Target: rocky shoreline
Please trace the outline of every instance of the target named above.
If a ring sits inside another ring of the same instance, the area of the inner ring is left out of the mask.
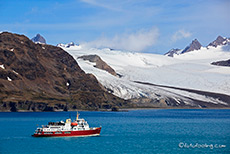
[[[174,106],[160,107],[151,107],[153,106],[146,107],[148,106],[138,107],[122,108],[114,107],[105,109],[105,108],[94,109],[90,109],[84,108],[86,109],[75,108],[74,106],[70,106],[66,104],[56,104],[52,106],[51,106],[47,103],[37,103],[29,101],[24,103],[20,102],[19,104],[13,102],[3,103],[3,105],[1,105],[0,110],[0,112],[58,112],[77,111],[103,111],[108,112],[112,111],[117,112],[127,112],[133,110],[149,110],[168,109],[230,109],[230,107],[226,107],[222,108],[218,107],[211,107],[201,108],[196,106],[192,107],[191,106],[179,107]],[[4,106],[6,107],[2,107],[2,106]]]

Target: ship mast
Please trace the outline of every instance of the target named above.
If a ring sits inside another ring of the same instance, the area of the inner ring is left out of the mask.
[[[79,119],[79,115],[80,115],[77,110],[77,114],[76,119],[77,121]]]

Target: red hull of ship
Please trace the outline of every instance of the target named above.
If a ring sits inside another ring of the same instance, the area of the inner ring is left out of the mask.
[[[31,136],[38,137],[72,137],[77,136],[75,137],[80,136],[78,137],[83,136],[96,136],[100,135],[101,127],[98,127],[98,128],[91,130],[84,130],[72,131],[68,131],[54,132],[50,132],[50,134],[46,134],[45,132],[41,132],[40,134],[34,134]]]

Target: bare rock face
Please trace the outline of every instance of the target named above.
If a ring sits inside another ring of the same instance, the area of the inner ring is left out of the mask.
[[[230,40],[230,39],[224,38],[222,36],[218,36],[217,39],[210,43],[208,46],[211,46],[216,47],[220,45],[226,45]]]
[[[211,63],[213,65],[221,66],[225,66],[230,67],[230,59],[228,60],[219,61]]]
[[[174,55],[178,55],[190,52],[195,50],[199,50],[202,46],[201,45],[197,39],[196,39],[194,40],[193,40],[191,44],[184,49],[183,50],[179,49],[172,49],[163,55],[165,55],[170,57],[174,57]]]
[[[6,32],[0,33],[0,110],[4,111],[9,110],[15,111],[20,110],[48,111],[70,109],[87,109],[89,110],[108,109],[114,106],[122,107],[128,105],[125,101],[105,91],[104,87],[101,85],[93,75],[87,74],[80,68],[73,57],[59,47],[43,44],[36,44],[23,35],[19,35]]]
[[[166,53],[164,55],[171,57],[175,57],[173,56],[176,55],[181,54],[179,52],[182,50],[180,49],[174,49],[174,48],[170,50]]]
[[[198,50],[202,47],[198,40],[196,39],[192,41],[192,43],[183,50],[177,49],[172,49],[163,55],[165,55],[170,57],[174,57],[172,56],[177,55],[189,52],[196,50]],[[224,50],[229,51],[230,42],[230,38],[225,38],[221,36],[218,36],[213,42],[209,43],[209,46],[208,44],[207,48],[212,47],[223,46],[223,48]]]
[[[194,40],[193,40],[191,44],[184,49],[181,53],[183,54],[184,53],[190,52],[195,50],[199,50],[202,46],[201,45],[197,39],[196,39]]]
[[[111,67],[105,62],[97,55],[85,55],[77,58],[80,58],[78,59],[88,60],[88,61],[96,63],[96,65],[94,67],[104,70],[115,76],[117,75],[117,74],[112,67]]]
[[[36,36],[31,39],[34,43],[37,43],[46,44],[46,40],[43,38],[45,37],[43,37],[39,34],[36,35]]]

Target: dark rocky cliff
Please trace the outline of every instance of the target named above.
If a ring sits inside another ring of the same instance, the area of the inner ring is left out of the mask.
[[[226,60],[214,62],[210,63],[213,65],[221,66],[225,66],[230,67],[230,59],[229,59],[227,60]]]
[[[19,35],[6,32],[0,34],[0,110],[5,111],[9,110],[14,111],[20,110],[43,111],[68,110],[69,109],[85,109],[89,110],[108,109],[115,106],[122,107],[128,107],[129,105],[123,100],[105,91],[103,87],[93,75],[85,73],[78,65],[73,57],[59,47],[43,44],[36,44],[23,35]]]
[[[111,67],[105,62],[97,55],[85,55],[77,58],[80,58],[78,59],[88,60],[88,61],[96,63],[96,65],[94,67],[104,70],[115,76],[117,75],[117,74],[112,67]]]

